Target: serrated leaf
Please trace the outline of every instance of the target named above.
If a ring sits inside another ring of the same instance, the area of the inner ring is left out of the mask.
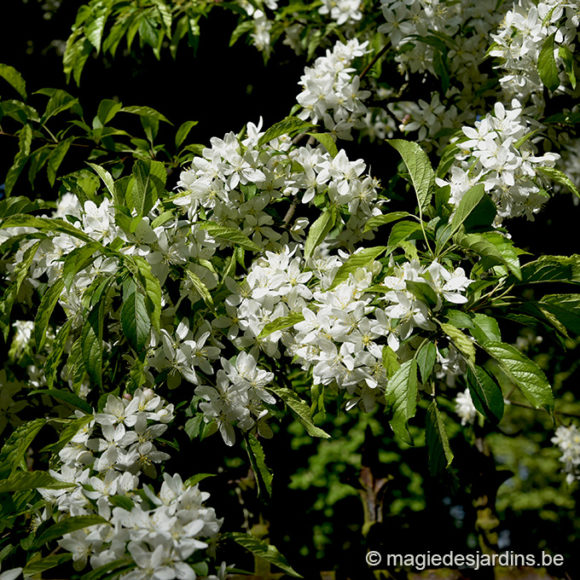
[[[87,163],[97,174],[101,179],[107,188],[113,199],[116,199],[115,192],[115,184],[112,176],[107,170],[100,166],[96,164],[91,163]]]
[[[114,495],[107,498],[113,506],[119,507],[129,512],[136,506],[132,499],[125,495]]]
[[[310,409],[307,403],[303,400],[292,390],[285,388],[268,386],[267,389],[279,397],[290,409],[296,418],[305,428],[308,434],[313,437],[330,438],[330,435],[315,425],[312,421]]]
[[[236,532],[232,532],[227,535],[241,546],[256,556],[270,563],[275,565],[289,575],[298,578],[303,578],[289,564],[284,556],[280,553],[276,547],[252,536],[248,534]]]
[[[451,219],[451,233],[449,237],[452,237],[459,229],[478,205],[485,194],[485,190],[483,184],[477,184],[466,192],[461,199],[455,210]]]
[[[265,459],[265,454],[261,444],[257,438],[253,434],[249,434],[246,439],[247,445],[247,451],[258,482],[262,482],[266,493],[268,497],[271,497],[272,491],[272,482],[273,476],[266,464]],[[258,483],[259,489],[261,488],[260,483]]]
[[[46,423],[46,419],[42,418],[38,418],[20,425],[9,437],[4,444],[0,453],[0,478],[5,478],[19,466],[24,459],[28,449],[39,432]]]
[[[71,560],[74,554],[70,553],[63,553],[61,554],[54,554],[41,558],[31,559],[26,565],[22,571],[24,577],[26,578],[30,576],[36,576],[41,573],[61,565]]]
[[[359,269],[363,269],[374,261],[383,253],[387,250],[387,246],[376,246],[378,247],[365,248],[353,254],[341,265],[336,274],[329,290],[331,290],[343,282],[347,281],[351,273],[355,274]]]
[[[148,345],[150,337],[151,324],[145,303],[145,296],[133,286],[134,290],[125,298],[121,311],[121,323],[124,334],[133,348],[139,356],[144,355],[144,349]]]
[[[41,118],[41,124],[45,124],[49,119],[69,109],[78,107],[78,99],[74,97],[69,93],[61,89],[41,89],[35,93],[43,94],[49,97],[45,111]]]
[[[399,152],[408,171],[416,194],[420,212],[421,213],[429,206],[432,195],[432,188],[434,184],[435,175],[428,157],[418,144],[400,139],[391,139],[386,141]]]
[[[44,373],[46,378],[47,386],[51,389],[55,380],[58,366],[67,343],[72,324],[72,320],[67,320],[58,331],[52,345],[44,365]]]
[[[63,266],[62,279],[64,283],[64,287],[68,290],[71,288],[75,277],[78,273],[87,267],[94,261],[102,247],[99,243],[92,242],[83,246],[76,248],[66,256]]]
[[[58,401],[66,403],[73,407],[81,410],[86,413],[91,414],[93,411],[92,407],[84,400],[72,392],[64,390],[50,389],[38,389],[30,392],[31,395],[36,394],[47,395],[52,397]]]
[[[575,254],[571,256],[543,256],[522,266],[521,270],[522,278],[522,283],[557,282],[580,284],[580,255]]]
[[[390,423],[395,433],[401,440],[410,445],[412,444],[412,440],[408,430],[407,423],[416,414],[417,396],[417,363],[415,359],[403,363],[400,367],[388,381],[385,394],[388,407],[392,411],[393,415]]]
[[[426,433],[426,437],[429,459],[429,469],[431,474],[434,475],[449,467],[453,459],[453,454],[451,450],[444,422],[435,400],[433,400],[429,406],[427,416]]]
[[[304,257],[306,261],[308,261],[316,248],[324,240],[335,224],[336,214],[332,209],[326,208],[315,222],[310,227],[304,246]]]
[[[544,296],[541,301],[536,304],[541,308],[543,313],[546,311],[552,315],[571,332],[575,335],[580,336],[580,294],[554,294]]]
[[[308,131],[315,128],[315,125],[295,117],[289,116],[269,128],[260,138],[257,145],[260,147],[274,139],[283,135],[287,135],[291,136],[300,133]]]
[[[47,166],[47,174],[48,180],[51,186],[54,186],[59,168],[75,138],[74,137],[70,137],[59,143],[52,151],[48,159]]]
[[[205,284],[197,274],[186,268],[185,272],[187,277],[191,283],[193,287],[199,294],[204,302],[209,308],[214,309],[214,304],[212,296],[209,290]]]
[[[80,239],[85,242],[92,242],[96,241],[82,231],[71,224],[61,219],[53,218],[47,218],[39,217],[23,214],[19,214],[10,216],[4,219],[0,225],[1,229],[12,227],[29,227],[34,228],[40,231],[46,231],[52,233],[57,232],[67,234]]]
[[[133,177],[132,184],[128,190],[128,197],[127,202],[130,209],[135,209],[138,216],[146,216],[162,193],[165,186],[167,175],[164,165],[161,162],[148,160],[137,160],[133,167],[132,173]]]
[[[480,313],[475,313],[472,318],[473,326],[470,330],[471,335],[479,342],[492,341],[501,342],[501,333],[496,319]]]
[[[159,279],[153,275],[150,264],[145,259],[140,256],[127,257],[125,264],[132,274],[135,281],[144,295],[146,299],[145,303],[150,320],[154,328],[159,330],[160,326],[161,302],[162,292]]]
[[[555,39],[556,33],[553,33],[545,40],[540,51],[537,64],[538,72],[543,83],[551,92],[555,91],[559,85],[559,74],[554,55],[555,45]]]
[[[15,68],[11,66],[6,64],[0,63],[0,77],[4,78],[19,94],[23,99],[27,98],[26,88],[26,84],[22,76]]]
[[[35,540],[34,544],[37,548],[48,542],[61,537],[66,533],[70,533],[77,530],[86,528],[90,526],[101,524],[107,524],[109,520],[97,515],[85,515],[81,516],[69,516],[51,526],[46,530]]]
[[[362,232],[366,232],[381,226],[386,225],[395,221],[408,217],[412,217],[411,213],[404,211],[398,211],[394,212],[391,212],[387,214],[375,216],[370,217],[366,222]]]
[[[198,484],[202,481],[208,478],[217,476],[215,475],[217,474],[207,473],[199,473],[192,476],[185,481],[184,484],[187,487],[192,487]]]
[[[420,282],[408,280],[405,284],[408,291],[412,293],[415,297],[431,307],[435,307],[439,302],[437,294],[432,287],[428,283],[424,282]]]
[[[162,114],[154,109],[150,107],[144,106],[130,106],[128,107],[123,107],[120,112],[132,114],[163,122],[172,125],[172,123]]]
[[[559,170],[555,168],[538,166],[537,170],[541,173],[545,175],[550,179],[555,182],[565,187],[572,193],[577,197],[580,198],[580,192],[574,183],[566,174]]]
[[[178,129],[175,136],[175,146],[179,148],[183,142],[189,134],[192,128],[198,124],[198,121],[187,121],[182,123]]]
[[[104,99],[100,101],[97,112],[97,117],[100,122],[103,126],[110,122],[115,116],[122,108],[123,106],[121,102],[110,99]]]
[[[475,346],[472,340],[468,336],[451,324],[445,323],[440,323],[441,328],[445,334],[449,337],[457,349],[471,364],[475,364]]]
[[[288,328],[292,327],[296,324],[302,322],[304,318],[303,314],[299,313],[294,313],[287,316],[280,317],[265,325],[260,334],[258,338],[264,338],[275,332],[279,330],[284,330]]]
[[[390,346],[385,345],[382,350],[382,364],[385,369],[387,377],[388,378],[392,377],[397,371],[401,367],[396,354]]]
[[[403,221],[395,224],[392,228],[389,237],[387,244],[387,248],[393,248],[398,246],[402,242],[408,239],[416,233],[421,231],[421,227],[419,223],[407,221]]]
[[[426,384],[433,370],[437,357],[437,350],[434,343],[430,342],[425,342],[417,352],[415,356],[421,377],[422,383]]]
[[[44,471],[19,471],[5,479],[0,479],[0,493],[9,493],[40,488],[45,489],[63,489],[75,486],[74,484],[57,480],[48,473]]]
[[[551,387],[544,373],[538,365],[514,347],[506,343],[489,341],[481,344],[482,348],[495,360],[506,374],[519,388],[531,404],[537,408],[543,407],[547,408],[553,406],[553,396]]]
[[[100,51],[102,38],[106,22],[110,12],[110,2],[98,2],[92,4],[90,18],[84,25],[84,32],[86,37],[97,51],[97,55]]]
[[[205,222],[200,223],[199,227],[207,231],[211,236],[220,240],[227,241],[246,250],[256,252],[260,252],[263,250],[239,230],[217,224],[213,222]]]
[[[508,265],[506,260],[495,244],[490,241],[486,238],[486,234],[472,234],[460,235],[458,234],[455,238],[455,242],[460,246],[477,254],[483,258],[481,265],[486,269],[494,265],[503,264]]]
[[[40,302],[34,324],[34,337],[37,351],[41,350],[46,340],[48,324],[51,316],[64,288],[64,281],[60,277],[43,295]]]
[[[327,133],[308,133],[308,135],[312,137],[320,143],[326,150],[330,155],[333,159],[338,154],[338,150],[334,139],[331,134]]]
[[[474,406],[480,413],[489,419],[494,422],[499,422],[503,416],[504,410],[504,401],[501,389],[497,384],[482,367],[468,365],[466,375],[468,386]]]

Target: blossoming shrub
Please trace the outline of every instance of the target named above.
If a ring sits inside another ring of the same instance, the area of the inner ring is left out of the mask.
[[[161,125],[170,120],[149,106],[129,106],[105,97],[90,120],[75,97],[62,89],[42,89],[44,111],[33,104],[21,74],[8,63],[0,65],[6,96],[0,103],[1,122],[18,140],[18,152],[5,179],[6,198],[0,202],[3,290],[1,327],[6,355],[0,381],[2,522],[7,531],[0,557],[12,563],[9,578],[62,574],[87,578],[222,578],[233,572],[238,545],[255,554],[255,573],[269,578],[270,563],[293,577],[300,575],[268,540],[263,507],[281,492],[269,467],[289,437],[297,448],[307,439],[333,440],[349,413],[363,460],[358,464],[365,514],[365,549],[374,547],[387,505],[375,506],[390,477],[379,478],[380,462],[368,424],[394,445],[402,462],[416,445],[432,479],[470,481],[479,546],[488,552],[499,549],[494,500],[499,485],[492,453],[503,434],[521,420],[518,410],[553,418],[558,426],[542,424],[543,441],[557,443],[569,485],[579,477],[578,428],[568,420],[577,407],[558,392],[561,371],[545,357],[575,346],[580,329],[580,258],[571,247],[566,255],[529,255],[510,228],[515,217],[533,221],[555,191],[578,195],[576,78],[577,6],[561,0],[535,3],[437,2],[320,2],[313,11],[300,2],[281,6],[275,1],[229,4],[241,17],[231,40],[244,36],[272,60],[280,37],[306,62],[293,109],[270,128],[256,120],[203,146],[188,142],[196,121],[183,120],[169,145],[157,143]],[[130,49],[135,35],[161,59],[166,40],[194,39],[210,4],[92,0],[81,7],[64,55],[64,70],[78,81],[92,51],[114,54],[125,39]],[[216,474],[204,472],[205,454],[212,457],[220,474],[241,463],[250,472],[236,487],[243,521],[204,490]],[[30,184],[43,171],[52,190],[46,199],[11,195],[24,184],[26,167]],[[470,444],[480,478],[465,477],[458,447]],[[358,155],[376,147],[390,161],[371,165]],[[246,506],[248,489],[258,492],[257,523]],[[313,473],[327,461],[323,444],[313,450]],[[120,128],[129,117],[139,118],[141,135]],[[82,157],[72,172],[60,171],[72,154]],[[232,462],[228,447],[246,450]],[[306,485],[297,473],[292,486]],[[320,571],[300,570],[307,578]]]

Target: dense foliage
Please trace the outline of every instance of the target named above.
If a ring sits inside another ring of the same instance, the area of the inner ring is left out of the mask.
[[[170,578],[297,577],[404,577],[411,567],[370,560],[368,554],[470,553],[562,554],[565,564],[546,571],[558,578],[578,570],[576,501],[580,476],[580,406],[575,395],[580,327],[580,255],[575,253],[580,173],[578,54],[580,12],[576,1],[407,0],[235,1],[97,0],[82,3],[28,1],[19,7],[67,31],[66,43],[42,26],[22,33],[18,52],[4,46],[0,61],[0,133],[3,194],[0,204],[0,347],[4,353],[0,379],[0,491],[1,497],[0,578]],[[442,573],[493,578],[491,567]]]

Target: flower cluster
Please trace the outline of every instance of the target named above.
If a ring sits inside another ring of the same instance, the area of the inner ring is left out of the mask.
[[[361,20],[362,16],[360,9],[361,0],[323,0],[322,5],[319,9],[319,13],[323,15],[329,14],[332,19],[339,25],[343,25],[349,22]]]
[[[543,84],[538,71],[538,63],[541,52],[548,38],[554,37],[553,56],[560,70],[560,91],[566,83],[566,75],[562,55],[573,55],[580,21],[576,3],[565,0],[549,0],[536,3],[530,0],[521,0],[506,13],[504,20],[492,38],[494,42],[490,55],[499,58],[501,74],[499,80],[508,101],[516,97],[523,107],[531,100],[534,107],[540,112],[544,110]]]
[[[567,427],[562,425],[558,427],[554,436],[551,441],[558,446],[562,454],[560,460],[563,464],[566,475],[566,479],[569,484],[573,483],[575,479],[580,479],[580,431],[576,425],[571,425]]]
[[[165,432],[174,415],[172,404],[167,404],[148,388],[122,398],[110,395],[101,413],[78,416],[79,429],[59,452],[60,469],[50,471],[54,478],[65,483],[70,483],[70,487],[56,490],[40,489],[42,494],[56,513],[55,518],[97,514],[107,522],[65,534],[60,542],[61,547],[72,553],[76,568],[82,570],[89,560],[93,569],[130,555],[138,568],[122,577],[131,579],[161,577],[195,579],[195,573],[185,561],[195,552],[208,546],[201,539],[217,535],[221,522],[216,518],[214,510],[203,505],[209,494],[201,492],[198,487],[184,485],[180,476],[163,474],[164,481],[157,495],[147,486],[142,488],[145,495],[138,493],[141,474],[155,476],[156,466],[170,457],[157,449],[154,442]],[[43,518],[52,515],[46,509]]]
[[[463,133],[467,139],[459,142],[460,151],[456,156],[456,163],[452,166],[449,182],[451,192],[450,201],[457,205],[465,193],[477,183],[483,183],[486,191],[490,194],[497,207],[497,221],[524,215],[531,219],[547,199],[542,187],[542,177],[536,168],[541,167],[553,167],[560,155],[551,152],[539,155],[530,134],[533,130],[531,123],[523,114],[520,104],[514,99],[511,110],[507,109],[499,102],[495,104],[494,111],[475,123],[475,127],[463,127]]]
[[[338,41],[332,50],[327,50],[326,57],[319,57],[311,68],[307,67],[300,81],[303,90],[297,97],[297,101],[303,108],[299,115],[302,119],[311,121],[315,123],[322,121],[326,129],[332,134],[342,139],[352,139],[351,132],[353,128],[364,128],[363,118],[367,115],[367,109],[363,102],[371,93],[361,90],[359,77],[353,74],[352,61],[368,52],[368,42],[360,43],[357,39],[353,39],[344,44]]]

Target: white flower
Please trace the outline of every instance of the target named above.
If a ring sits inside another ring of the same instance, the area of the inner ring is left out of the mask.
[[[461,420],[462,425],[470,424],[474,423],[478,413],[473,403],[469,389],[466,389],[463,393],[459,393],[456,397],[455,402],[455,409]]]

